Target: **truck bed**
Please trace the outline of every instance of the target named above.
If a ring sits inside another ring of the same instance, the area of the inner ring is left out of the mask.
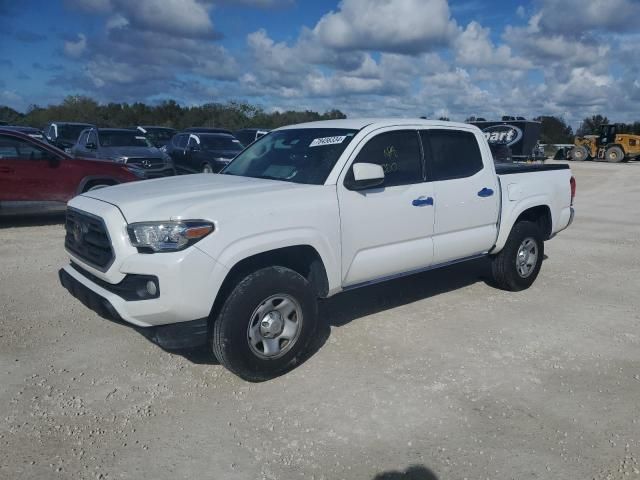
[[[520,174],[520,173],[535,172],[558,170],[564,170],[570,168],[568,164],[548,164],[526,163],[496,163],[495,166],[496,173],[499,175]]]

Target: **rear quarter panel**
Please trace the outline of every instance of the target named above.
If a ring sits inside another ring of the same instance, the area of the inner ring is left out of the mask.
[[[498,253],[504,246],[513,226],[520,215],[528,209],[540,206],[548,206],[551,213],[552,226],[551,231],[552,235],[563,229],[568,225],[570,217],[571,197],[570,183],[571,173],[570,169],[535,172],[515,173],[503,175],[499,175],[501,186],[501,200],[502,204],[498,238],[492,253]]]

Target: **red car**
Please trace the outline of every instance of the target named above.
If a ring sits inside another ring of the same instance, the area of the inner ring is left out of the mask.
[[[107,161],[73,158],[57,148],[19,132],[0,128],[0,215],[44,212],[49,211],[64,210],[67,201],[78,194],[94,189],[140,179],[140,174],[136,174],[134,169],[125,165]]]

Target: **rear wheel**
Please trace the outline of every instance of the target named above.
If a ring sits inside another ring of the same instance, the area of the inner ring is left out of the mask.
[[[623,161],[625,156],[623,149],[617,146],[613,146],[608,148],[606,152],[606,161],[613,163],[618,163]]]
[[[569,154],[569,159],[576,161],[584,161],[588,159],[589,157],[589,153],[586,147],[582,146],[575,146],[577,147],[573,147]]]
[[[537,224],[529,221],[521,221],[514,225],[503,250],[492,258],[492,272],[494,281],[499,288],[511,291],[520,291],[528,288],[533,284],[539,273],[544,255],[544,244],[542,235]]]
[[[202,173],[213,173],[213,167],[208,163],[204,163],[202,166]]]
[[[282,374],[294,367],[300,360],[316,328],[317,304],[315,293],[307,280],[295,271],[282,267],[273,266],[258,270],[244,277],[229,294],[213,325],[212,349],[214,353],[222,365],[243,379],[250,381],[264,381]]]

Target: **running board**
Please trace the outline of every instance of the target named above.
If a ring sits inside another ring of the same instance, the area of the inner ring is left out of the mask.
[[[426,267],[405,272],[395,274],[351,285],[343,287],[342,291],[348,291],[396,279],[445,267],[478,259],[487,257],[489,253],[483,253],[475,255]]]

